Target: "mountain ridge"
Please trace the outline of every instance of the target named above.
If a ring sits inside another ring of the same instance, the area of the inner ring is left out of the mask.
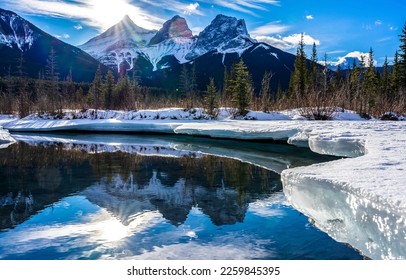
[[[72,74],[73,80],[77,82],[87,82],[92,81],[95,72],[100,62],[92,57],[88,54],[80,49],[64,42],[47,33],[12,11],[6,10],[0,8],[0,55],[2,58],[0,61],[0,75],[5,75],[12,74],[17,72],[17,62],[22,57],[24,61],[24,71],[27,76],[32,77],[38,77],[41,73],[45,73],[48,58],[53,48],[55,54],[55,60],[58,67],[59,77],[62,80]],[[107,73],[107,67],[102,66],[102,71]]]

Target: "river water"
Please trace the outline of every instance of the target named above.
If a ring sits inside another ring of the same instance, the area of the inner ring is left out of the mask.
[[[345,244],[338,243],[312,225],[308,219],[289,205],[285,199],[279,173],[284,169],[327,161],[335,158],[313,154],[308,150],[275,143],[244,142],[175,136],[102,134],[77,135],[73,134],[14,135],[18,142],[0,150],[0,259],[63,259],[295,259],[363,259],[358,252]]]

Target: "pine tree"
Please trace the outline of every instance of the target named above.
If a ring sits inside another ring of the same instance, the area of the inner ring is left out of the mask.
[[[99,109],[101,101],[101,97],[103,84],[102,77],[101,69],[101,65],[99,63],[99,65],[95,74],[95,76],[92,84],[93,104],[95,110]]]
[[[129,80],[128,75],[124,75],[118,82],[115,88],[115,93],[114,98],[115,102],[115,108],[118,109],[123,109],[128,108],[129,104],[127,104],[128,102],[128,98],[130,90],[130,84]]]
[[[373,52],[372,48],[370,48],[368,59],[368,65],[365,76],[365,84],[366,98],[366,102],[368,102],[368,108],[365,108],[365,112],[364,113],[370,112],[371,108],[375,106],[376,100],[377,90],[376,92],[377,86],[376,72],[375,70]],[[366,103],[365,106],[367,105]]]
[[[233,81],[233,96],[232,100],[240,115],[245,115],[247,112],[247,108],[248,108],[252,90],[252,86],[251,79],[248,69],[241,58],[240,62],[235,65],[235,77]]]
[[[129,97],[128,102],[128,108],[131,109],[137,109],[136,106],[136,102],[137,98],[139,95],[140,91],[138,81],[137,83],[136,73],[137,72],[133,71],[132,79],[130,83]]]
[[[400,87],[406,90],[406,22],[402,30],[402,34],[400,36],[400,43],[401,41],[400,48],[399,58],[400,82]]]
[[[28,82],[23,69],[24,69],[24,54],[22,51],[18,60],[17,68],[18,76],[16,80],[16,87],[18,94],[18,111],[20,118],[23,118],[30,114],[30,100],[27,86]]]
[[[267,71],[265,71],[265,72],[262,79],[261,84],[260,94],[262,111],[264,112],[268,112],[269,110],[269,106],[271,101],[270,90],[270,81],[272,77],[271,73]]]
[[[335,91],[339,91],[342,85],[343,81],[342,73],[342,69],[340,64],[337,65],[337,70],[336,70],[333,82],[332,87],[334,90]]]
[[[318,63],[317,50],[315,42],[313,44],[312,50],[312,54],[310,59],[311,61],[311,67],[310,84],[313,91],[316,91],[317,86],[318,70]]]
[[[109,69],[107,74],[106,81],[104,88],[104,105],[106,109],[112,109],[113,103],[113,94],[115,83],[114,76],[112,70]]]
[[[186,97],[190,89],[190,76],[189,71],[186,64],[183,64],[179,78],[179,89],[182,96],[184,98]]]
[[[383,70],[380,83],[382,95],[386,98],[392,99],[389,95],[390,82],[389,77],[389,66],[387,57],[385,57],[385,60],[383,64]],[[391,99],[390,101],[392,101]]]
[[[294,71],[291,76],[289,90],[291,94],[295,94],[297,98],[302,98],[305,96],[307,84],[308,83],[307,64],[305,50],[304,36],[302,32],[298,48],[297,47],[296,57],[294,65]]]
[[[397,95],[399,91],[400,87],[401,72],[400,67],[399,58],[399,54],[397,50],[395,53],[392,70],[390,77],[390,84],[392,95]]]
[[[218,106],[218,92],[215,85],[214,78],[210,78],[210,81],[208,85],[207,84],[207,89],[206,93],[204,97],[205,108],[207,112],[210,116],[214,116],[215,114],[215,108],[219,107]]]
[[[47,94],[51,111],[59,110],[59,113],[62,113],[62,102],[61,97],[59,91],[59,77],[57,61],[57,57],[55,51],[53,47],[51,47],[50,53],[49,53],[45,70],[45,77],[47,81]]]

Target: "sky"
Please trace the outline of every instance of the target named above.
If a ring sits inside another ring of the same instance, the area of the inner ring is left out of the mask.
[[[184,17],[193,33],[197,35],[212,21],[217,14],[223,14],[245,20],[248,31],[253,38],[294,54],[300,37],[303,32],[309,57],[312,44],[316,42],[319,60],[323,62],[326,54],[328,62],[335,63],[341,61],[347,56],[358,57],[369,52],[371,47],[373,50],[376,63],[379,67],[387,56],[390,63],[400,45],[399,36],[406,22],[406,0],[349,0],[333,1],[311,0],[238,0],[234,1],[218,0],[206,0],[198,1],[176,0],[159,1],[153,0],[0,0],[0,8],[14,11],[48,33],[66,42],[76,46],[84,43],[120,21],[125,15],[129,15],[136,24],[147,29],[160,29],[165,21],[176,15]]]

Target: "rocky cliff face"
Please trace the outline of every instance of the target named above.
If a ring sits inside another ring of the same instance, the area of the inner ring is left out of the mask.
[[[179,16],[176,16],[164,23],[163,27],[156,33],[154,37],[150,40],[149,45],[151,45],[158,44],[165,41],[165,40],[178,38],[191,39],[193,36],[192,32],[189,28],[185,19]]]

